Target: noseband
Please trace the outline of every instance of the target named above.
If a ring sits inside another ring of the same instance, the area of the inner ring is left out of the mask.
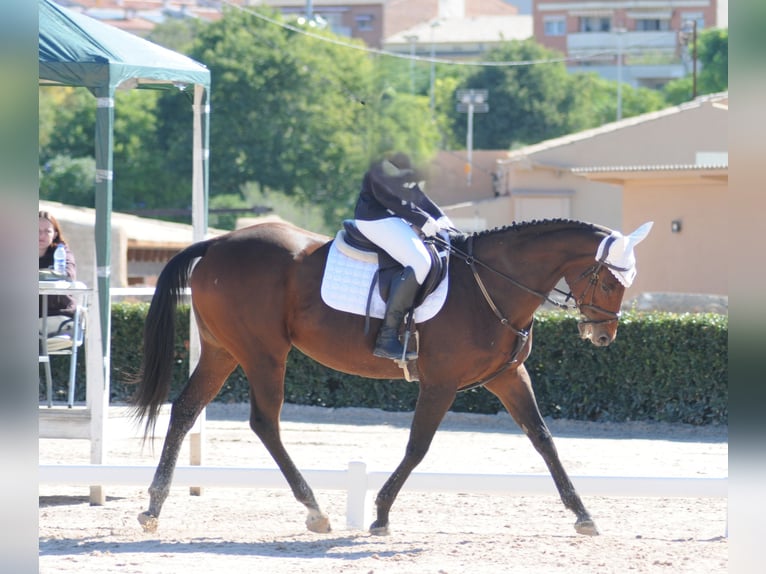
[[[594,303],[596,290],[601,280],[600,273],[602,268],[611,266],[603,261],[600,261],[582,273],[574,283],[575,285],[588,276],[588,284],[580,296],[576,301],[576,306],[582,314],[583,309],[591,310],[605,317],[604,319],[593,319],[589,318],[583,314],[583,318],[577,324],[605,324],[618,321],[621,316],[621,311],[614,312],[599,306]],[[567,300],[574,297],[571,291],[572,286],[570,286],[570,292],[567,296]],[[585,299],[590,293],[590,302],[585,303]]]

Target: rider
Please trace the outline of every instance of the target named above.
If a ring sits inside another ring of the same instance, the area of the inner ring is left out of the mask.
[[[452,223],[442,211],[420,188],[416,171],[411,165],[409,157],[401,152],[374,164],[364,176],[354,215],[356,225],[360,232],[405,267],[392,281],[382,326],[378,334],[373,354],[381,358],[401,359],[405,351],[398,335],[399,327],[408,310],[412,307],[418,288],[425,280],[431,268],[431,258],[421,238],[434,236],[438,232],[452,228]],[[417,352],[408,351],[405,357],[408,361],[417,358]]]

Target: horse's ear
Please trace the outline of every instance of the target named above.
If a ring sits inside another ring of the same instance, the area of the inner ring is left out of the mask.
[[[636,275],[636,260],[634,252],[634,247],[646,238],[653,225],[653,222],[646,222],[629,235],[624,235],[617,231],[612,231],[611,235],[603,239],[597,250],[596,260],[607,264],[610,270],[623,286],[630,287]]]
[[[630,234],[627,237],[630,245],[633,247],[645,239],[648,235],[653,225],[653,220],[645,223],[640,226]]]

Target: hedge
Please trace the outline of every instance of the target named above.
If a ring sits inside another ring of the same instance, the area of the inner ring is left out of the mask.
[[[542,415],[550,417],[597,421],[651,420],[695,424],[728,424],[728,362],[727,357],[728,317],[724,315],[627,312],[621,318],[617,339],[608,348],[597,348],[577,336],[576,317],[570,313],[545,311],[538,313],[534,327],[534,346],[526,365],[530,373]],[[285,392],[287,402],[328,407],[374,407],[392,411],[413,410],[419,385],[401,380],[373,380],[340,373],[322,366],[294,349],[289,355]],[[112,402],[126,402],[132,393],[130,381],[140,362],[143,325],[148,303],[117,303],[112,306],[111,398]],[[185,383],[188,371],[188,305],[178,307],[176,333],[176,364],[171,400]],[[455,412],[495,413],[503,409],[498,400],[483,388],[459,393],[452,407]],[[228,403],[248,402],[248,382],[239,367],[229,378],[215,400]],[[68,357],[54,357],[52,361],[56,399],[60,401],[66,392]],[[84,402],[84,353],[79,354],[76,400]],[[40,399],[45,398],[45,383],[40,377]]]

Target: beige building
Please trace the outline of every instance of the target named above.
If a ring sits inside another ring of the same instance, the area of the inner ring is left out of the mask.
[[[685,104],[638,116],[511,151],[496,162],[494,176],[490,182],[479,180],[473,188],[448,189],[450,178],[443,172],[428,182],[429,193],[447,212],[457,225],[467,231],[507,225],[514,221],[553,218],[564,218],[589,221],[628,233],[645,221],[655,221],[654,230],[639,248],[639,275],[626,297],[645,292],[698,293],[728,295],[725,253],[727,228],[728,160],[728,94],[713,94]]]

